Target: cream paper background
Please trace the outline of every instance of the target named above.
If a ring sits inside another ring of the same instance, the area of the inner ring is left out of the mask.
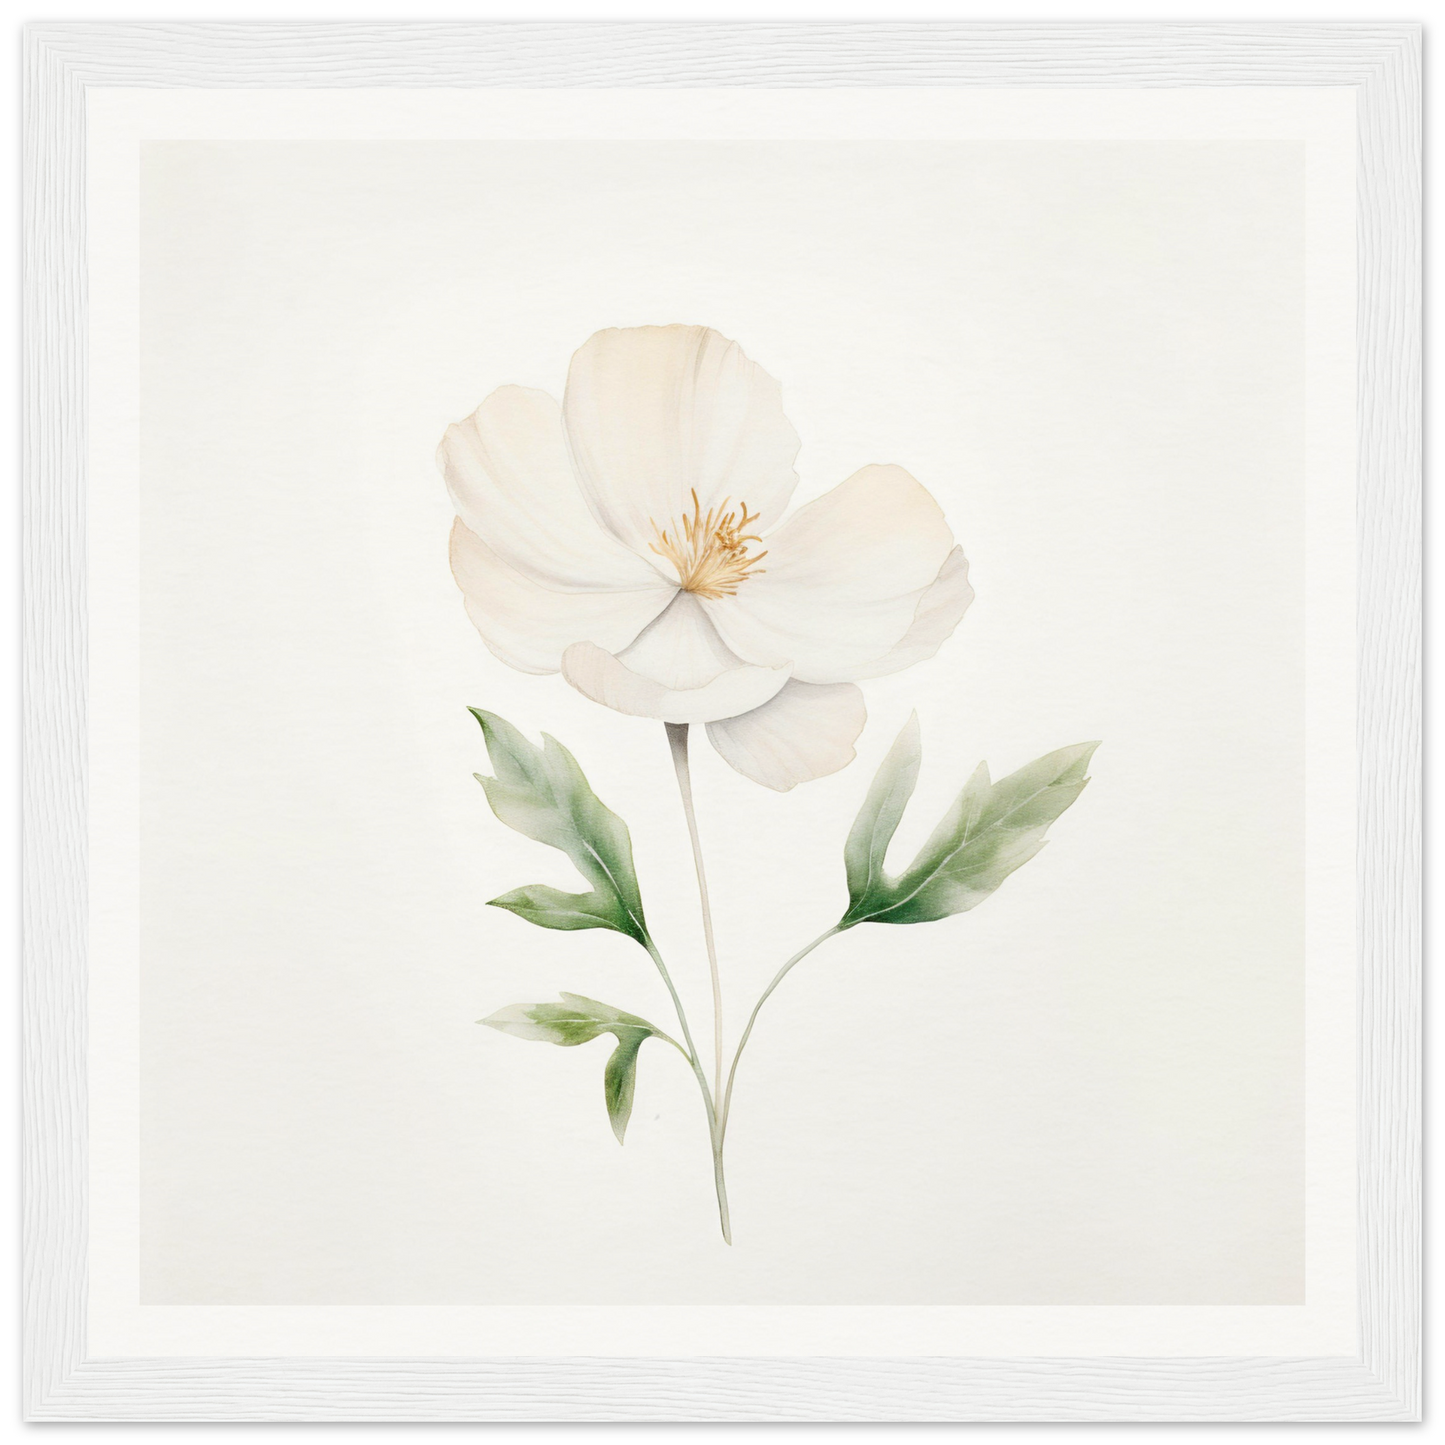
[[[138,444],[139,475],[98,455],[96,494],[118,523],[92,540],[105,687],[136,728],[101,740],[100,821],[102,996],[132,1011],[137,1041],[100,1116],[99,1170],[130,1171],[139,1205],[99,1220],[103,1317],[117,1336],[163,1339],[180,1306],[310,1306],[254,1337],[354,1349],[353,1305],[500,1351],[726,1348],[730,1330],[787,1353],[894,1337],[906,1353],[970,1348],[970,1320],[1141,1315],[1117,1307],[1209,1307],[1339,1339],[1349,1217],[1347,1159],[1349,925],[1350,433],[1320,403],[1349,398],[1349,114],[1338,96],[1284,95],[1240,123],[1215,96],[972,97],[629,94],[501,97],[114,97],[97,107],[96,136],[134,156],[135,264],[99,265],[100,354],[139,332],[139,387],[98,367],[98,389]],[[602,1044],[561,1052],[475,1028],[495,1006],[572,989],[663,1020],[666,999],[642,952],[620,937],[543,933],[483,904],[527,880],[572,886],[565,860],[502,829],[469,776],[486,762],[468,702],[562,737],[632,829],[650,919],[702,1026],[706,991],[692,881],[661,730],[501,666],[469,628],[444,563],[449,507],[430,458],[441,430],[505,381],[559,389],[570,352],[599,326],[676,320],[715,325],[778,377],[802,441],[800,502],[873,460],[903,463],[937,495],[972,560],[979,600],[935,661],[866,686],[871,717],[853,767],[779,798],[696,749],[696,788],[714,885],[732,1034],[776,964],[841,910],[841,840],[873,768],[912,707],[921,713],[926,765],[899,847],[916,845],[980,755],[1001,772],[1066,741],[1102,737],[1092,785],[1039,857],[974,914],[930,926],[860,929],[818,951],[768,1006],[741,1076],[728,1159],[738,1247],[718,1241],[693,1082],[663,1051],[644,1051],[630,1141],[619,1151],[600,1107]],[[1307,1057],[1320,1142],[1306,1171]]]

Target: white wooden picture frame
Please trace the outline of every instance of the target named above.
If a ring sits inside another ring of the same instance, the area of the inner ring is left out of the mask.
[[[25,1385],[28,1418],[42,1420],[563,1421],[1411,1421],[1420,1419],[1420,32],[1418,25],[1281,23],[39,23],[25,41]],[[87,1339],[87,98],[100,88],[1343,87],[1354,91],[1358,118],[1357,1344],[1354,1354],[1320,1356],[395,1358],[97,1356]]]

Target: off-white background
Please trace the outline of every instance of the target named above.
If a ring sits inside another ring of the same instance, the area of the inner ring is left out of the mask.
[[[346,143],[151,144],[142,151],[142,1299],[148,1303],[1289,1304],[1303,1300],[1303,150],[1261,143]],[[474,1026],[493,1007],[573,989],[663,1020],[666,1000],[644,954],[621,937],[547,934],[482,905],[499,891],[534,879],[572,886],[565,860],[502,829],[469,776],[485,763],[469,702],[563,737],[632,829],[650,916],[696,1011],[706,995],[692,884],[660,726],[605,713],[554,680],[527,679],[491,659],[467,624],[444,563],[449,508],[430,459],[441,430],[504,381],[558,389],[572,349],[599,327],[679,320],[717,326],[778,377],[803,443],[801,500],[870,462],[899,461],[931,487],[972,559],[979,601],[936,662],[868,686],[871,719],[855,767],[784,798],[765,793],[698,749],[699,808],[712,868],[732,1030],[777,963],[842,909],[840,843],[872,768],[912,706],[923,718],[926,770],[900,845],[916,844],[980,755],[1002,772],[1060,743],[1102,737],[1093,784],[1046,852],[974,915],[923,928],[863,928],[819,951],[768,1007],[741,1077],[729,1150],[738,1247],[719,1243],[693,1081],[661,1049],[645,1051],[628,1147],[616,1148],[600,1104],[603,1043],[570,1052],[523,1045]]]

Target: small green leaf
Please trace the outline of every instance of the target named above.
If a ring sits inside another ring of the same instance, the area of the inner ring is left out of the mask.
[[[1043,847],[1048,827],[1073,803],[1088,782],[1087,767],[1098,742],[1080,744],[1048,754],[994,784],[982,762],[911,864],[895,878],[884,870],[885,854],[916,782],[921,753],[916,717],[910,719],[878,771],[849,836],[844,855],[851,901],[839,927],[847,928],[866,921],[901,924],[934,921],[975,907]]]
[[[643,1042],[651,1035],[672,1043],[670,1037],[645,1020],[586,997],[563,992],[561,1004],[547,1002],[509,1006],[479,1022],[517,1037],[568,1047],[583,1044],[609,1032],[618,1040],[604,1070],[604,1093],[609,1118],[618,1143],[623,1142],[633,1105],[637,1056]]]
[[[920,729],[915,712],[910,717],[877,772],[845,843],[845,863],[851,903],[855,905],[873,894],[886,877],[884,866],[888,847],[915,788],[921,761]]]
[[[596,797],[571,752],[545,733],[541,748],[531,743],[515,727],[495,715],[476,708],[470,710],[481,725],[495,777],[476,775],[496,816],[511,828],[566,853],[593,889],[572,895],[544,885],[529,885],[491,901],[540,926],[561,929],[608,928],[626,934],[645,946],[647,933],[627,825]]]
[[[607,899],[597,892],[570,894],[546,885],[537,884],[524,886],[490,901],[488,905],[506,909],[539,926],[563,930],[616,927],[614,908]]]
[[[614,1134],[620,1144],[624,1142],[625,1131],[632,1112],[635,1089],[637,1056],[642,1044],[649,1035],[639,1030],[617,1032],[618,1044],[609,1057],[604,1072],[604,1090],[607,1109]]]

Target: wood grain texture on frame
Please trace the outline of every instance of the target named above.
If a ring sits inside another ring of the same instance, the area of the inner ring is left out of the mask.
[[[25,1367],[27,1417],[37,1420],[1408,1421],[1420,1418],[1420,28],[1412,24],[69,23],[32,26],[25,37]],[[89,1359],[86,1345],[85,109],[87,87],[1354,86],[1358,99],[1359,1348],[1355,1358],[1035,1359]]]

